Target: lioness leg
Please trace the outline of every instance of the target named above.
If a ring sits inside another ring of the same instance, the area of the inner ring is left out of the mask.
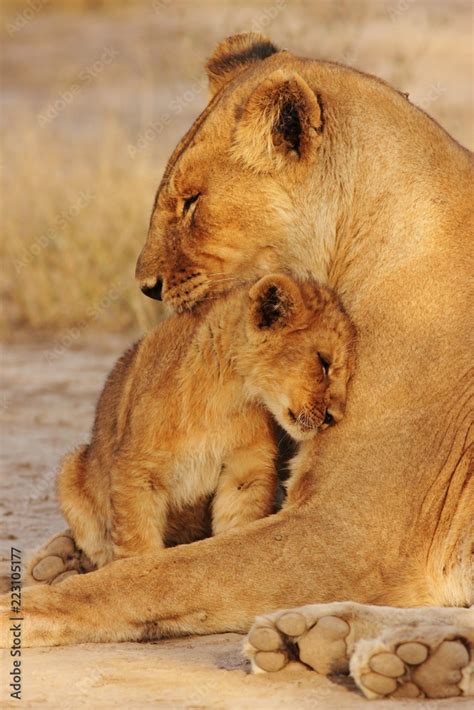
[[[443,698],[474,694],[474,619],[471,613],[470,626],[435,624],[423,624],[390,629],[379,637],[369,640],[361,640],[356,646],[350,662],[351,674],[359,687],[368,698],[392,697],[416,697]]]
[[[118,560],[90,574],[74,576],[53,587],[35,586],[24,590],[22,602],[23,623],[22,636],[24,646],[131,640],[187,633],[201,634],[228,631],[247,632],[258,613],[275,611],[287,605],[294,606],[314,600],[329,601],[336,596],[355,594],[363,598],[382,591],[382,583],[372,567],[356,578],[349,576],[341,558],[348,553],[337,541],[318,545],[318,520],[308,512],[282,511],[277,514],[200,542],[164,550],[152,555]],[[3,598],[5,632],[2,641],[7,642],[9,623],[9,596]],[[298,550],[298,566],[294,562],[295,548]]]
[[[450,627],[454,624],[474,627],[474,611],[461,608],[424,608],[406,609],[357,604],[350,602],[310,605],[263,616],[257,618],[248,636],[245,646],[245,653],[251,659],[256,672],[282,670],[288,663],[297,661],[321,674],[327,674],[335,672],[348,673],[349,661],[360,640],[378,638],[387,628],[395,629],[401,625],[427,623]]]
[[[347,564],[347,559],[361,551],[362,543],[354,534],[341,545],[337,535],[323,537],[328,524],[323,507],[319,509],[284,510],[280,513],[202,541],[169,549],[144,557],[118,560],[91,574],[73,576],[54,587],[35,586],[24,590],[22,602],[22,639],[25,646],[132,640],[189,633],[200,634],[229,631],[247,632],[257,614],[319,601],[328,602],[337,597],[348,598],[353,595],[362,601],[377,598],[383,603],[395,594],[399,604],[418,603],[412,587],[397,588],[386,581],[390,572],[395,571],[392,559],[382,560],[375,568],[370,559],[366,565],[361,555],[354,572]],[[3,643],[8,643],[9,596],[3,598]],[[397,620],[401,610],[389,610]],[[430,609],[423,609],[420,614],[431,614]],[[297,549],[298,564],[294,564]],[[373,624],[371,614],[368,623]]]

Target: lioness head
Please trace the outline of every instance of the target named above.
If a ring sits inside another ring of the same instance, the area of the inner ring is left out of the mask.
[[[354,330],[347,316],[342,310],[334,294],[312,282],[298,283],[285,275],[273,274],[262,278],[250,288],[247,316],[245,324],[246,339],[244,347],[239,350],[236,360],[249,395],[263,402],[281,426],[296,440],[308,439],[342,418],[345,406],[345,396],[348,379],[352,373]]]
[[[179,144],[169,162],[157,193],[147,241],[138,260],[136,274],[143,292],[154,298],[162,299],[178,310],[189,309],[203,300],[217,297],[242,281],[250,281],[271,271],[286,271],[302,277],[309,274],[308,257],[298,236],[307,231],[311,237],[315,224],[310,225],[306,205],[311,200],[317,181],[309,187],[308,174],[313,172],[324,137],[323,103],[320,96],[303,78],[299,71],[306,61],[279,50],[265,37],[252,33],[232,37],[219,44],[207,65],[212,97],[208,106]],[[327,215],[320,211],[324,223]]]

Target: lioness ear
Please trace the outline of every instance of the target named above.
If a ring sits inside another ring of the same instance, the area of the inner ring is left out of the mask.
[[[323,125],[322,111],[318,98],[301,76],[294,72],[289,72],[279,69],[268,76],[254,91],[249,98],[236,128],[233,155],[258,172],[265,172],[283,168],[290,163],[307,160],[314,156],[320,144]]]
[[[206,64],[210,90],[212,96],[241,71],[251,64],[262,60],[278,52],[278,48],[263,34],[250,32],[234,35],[220,42]]]
[[[250,303],[249,310],[250,322],[253,327],[259,331],[264,330],[280,328],[296,329],[302,326],[302,319],[305,311],[305,307],[299,286],[291,279],[285,275],[277,274],[264,277],[251,287],[249,294]]]

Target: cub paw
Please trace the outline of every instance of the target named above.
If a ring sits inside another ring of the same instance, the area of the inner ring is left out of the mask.
[[[56,584],[73,575],[89,572],[95,568],[87,557],[76,545],[69,529],[50,539],[39,551],[34,554],[27,566],[25,581],[25,585],[40,584]]]

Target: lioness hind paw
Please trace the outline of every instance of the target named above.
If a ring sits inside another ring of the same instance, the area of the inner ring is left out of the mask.
[[[469,694],[469,678],[474,671],[472,656],[473,631],[449,626],[421,626],[393,629],[378,638],[359,641],[351,658],[350,667],[351,675],[367,698],[398,697],[412,698],[425,697],[433,699],[453,697]]]
[[[270,672],[298,668],[315,671],[321,674],[348,673],[348,652],[346,640],[351,630],[349,621],[329,613],[324,614],[324,606],[319,606],[320,614],[314,615],[315,605],[299,609],[258,617],[248,635],[244,650],[245,654],[251,659],[254,672]]]
[[[71,575],[92,571],[93,566],[83,552],[77,548],[73,537],[70,531],[66,530],[50,539],[40,550],[33,555],[27,567],[25,581],[26,585],[39,584],[58,584]]]

